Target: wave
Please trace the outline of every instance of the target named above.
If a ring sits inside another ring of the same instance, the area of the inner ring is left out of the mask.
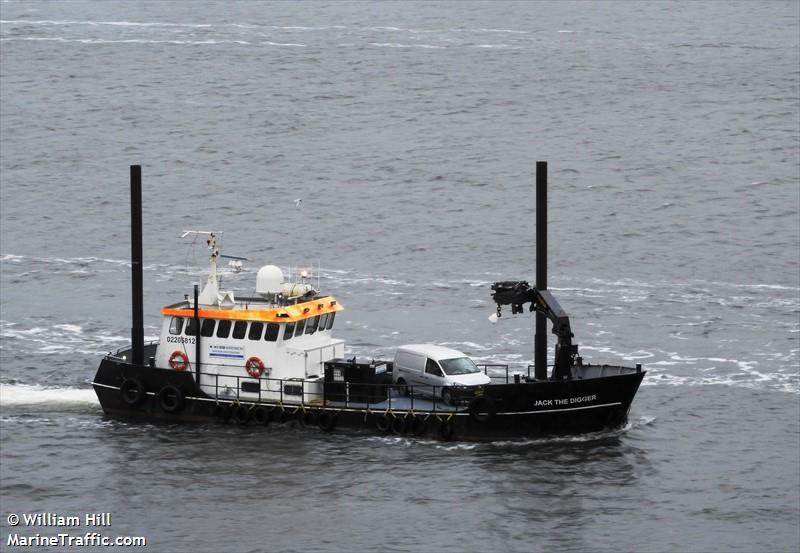
[[[251,42],[238,40],[201,40],[197,41],[183,40],[163,40],[141,39],[70,39],[62,37],[16,37],[12,38],[4,38],[0,39],[1,42],[22,41],[44,41],[68,43],[97,44],[165,44],[188,45],[207,45],[228,44],[251,45]],[[259,44],[289,46],[305,46],[294,44],[284,44],[268,42],[262,42]]]
[[[70,25],[79,25],[96,26],[100,25],[115,26],[150,27],[208,28],[215,26],[210,24],[196,24],[182,23],[160,22],[142,22],[120,21],[96,21],[86,20],[82,21],[76,20],[0,20],[0,24],[12,24],[35,25],[53,26]]]
[[[637,428],[651,425],[656,419],[651,416],[643,416],[629,421],[623,426],[616,429],[574,435],[546,436],[538,438],[526,438],[480,442],[458,442],[446,443],[425,437],[416,438],[407,436],[370,436],[362,438],[369,442],[379,442],[386,445],[409,448],[418,446],[429,447],[445,451],[471,451],[477,449],[487,449],[527,447],[534,445],[541,445],[571,443],[584,443],[604,440],[621,436]]]
[[[130,267],[130,261],[126,260],[103,258],[91,256],[87,257],[64,258],[54,257],[41,257],[12,254],[0,254],[0,262],[22,263],[28,261],[46,263],[87,265],[91,263],[99,262]]]
[[[38,354],[42,355],[65,354],[102,355],[129,342],[130,337],[104,333],[89,333],[81,325],[70,323],[61,323],[49,325],[41,325],[33,322],[34,326],[26,328],[15,322],[0,319],[0,351],[12,352],[17,355],[25,355]],[[146,340],[156,340],[158,336],[148,335]],[[149,332],[157,332],[156,328],[148,327]]]
[[[411,48],[434,49],[443,49],[447,47],[443,46],[426,44],[412,44],[390,43],[376,43],[372,42],[368,45],[378,47],[403,48]]]
[[[12,25],[51,26],[73,26],[77,25],[95,27],[99,26],[132,27],[176,28],[203,29],[232,27],[246,29],[264,29],[293,31],[344,30],[348,26],[336,25],[308,26],[298,25],[279,26],[248,23],[221,23],[217,24],[205,23],[155,22],[115,21],[71,20],[22,20],[0,20],[0,24]],[[529,34],[530,31],[510,29],[478,28],[422,29],[402,28],[391,26],[376,26],[366,28],[366,30],[381,32],[396,32],[416,34],[429,33],[478,33],[511,34],[520,35]]]
[[[11,406],[40,405],[84,405],[99,406],[99,402],[93,389],[89,388],[59,387],[48,387],[36,384],[32,385],[24,384],[0,384],[0,406],[6,407]]]
[[[522,49],[517,46],[513,46],[505,44],[475,44],[470,47],[476,48],[493,49]]]

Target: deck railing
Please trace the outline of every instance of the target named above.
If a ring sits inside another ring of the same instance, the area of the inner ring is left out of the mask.
[[[459,389],[447,388],[453,399],[449,403],[441,396],[445,388],[438,386],[409,386],[386,383],[325,382],[321,379],[283,379],[264,377],[258,379],[247,376],[202,373],[200,387],[208,395],[216,400],[244,403],[279,405],[285,408],[326,408],[333,407],[384,410],[422,411],[434,413],[456,411],[466,396]],[[241,388],[243,383],[258,384],[257,390],[249,391]],[[290,394],[286,392],[288,387],[295,387]],[[213,377],[213,385],[207,381]]]
[[[378,383],[326,382],[322,374],[305,378],[289,379],[274,378],[267,376],[256,377],[221,373],[241,368],[219,363],[201,363],[199,387],[210,397],[217,400],[246,403],[280,405],[292,408],[327,407],[332,403],[337,407],[366,409],[415,410],[434,413],[441,412],[452,412],[474,397],[476,390],[468,388],[412,385],[400,385],[390,382]],[[478,364],[479,369],[491,379],[493,384],[520,383],[523,376],[530,378],[532,365],[527,366],[524,372],[512,372],[508,364]],[[121,361],[127,357],[121,354],[130,350],[130,346],[125,346],[107,355]],[[446,402],[442,396],[444,391],[449,392],[451,400]],[[145,348],[157,345],[157,340],[146,343]],[[287,393],[288,386],[294,386],[293,393]],[[246,384],[252,385],[252,391],[248,391]]]

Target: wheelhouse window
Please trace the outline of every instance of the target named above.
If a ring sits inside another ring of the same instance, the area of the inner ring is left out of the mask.
[[[336,313],[335,312],[331,312],[330,314],[329,312],[329,316],[326,328],[331,329],[333,325]]]
[[[201,336],[205,337],[209,337],[213,336],[215,327],[216,321],[215,319],[203,319],[201,326]]]
[[[232,321],[224,319],[219,321],[217,328],[216,337],[226,339],[229,337],[232,324]]]
[[[251,340],[261,340],[264,325],[260,322],[251,322],[250,329],[247,337]]]
[[[329,314],[327,313],[322,315],[321,314],[318,327],[320,331],[322,331],[326,329],[327,322]]]
[[[186,322],[185,331],[185,335],[190,336],[197,336],[197,320],[193,318],[189,318]]]
[[[183,317],[172,317],[169,329],[169,333],[173,335],[177,335],[181,334],[183,327]]]
[[[290,340],[293,336],[295,328],[295,323],[291,322],[293,323],[286,323],[285,327],[284,336],[283,340],[285,341]]]
[[[266,327],[266,331],[264,337],[265,341],[275,342],[277,340],[280,328],[280,325],[276,323],[268,323]]]
[[[248,323],[245,321],[236,321],[234,325],[232,336],[235,339],[243,339],[246,334]]]
[[[316,332],[319,320],[319,316],[314,316],[308,320],[305,331],[306,334],[312,334]]]
[[[302,319],[304,320],[297,321],[295,331],[295,337],[300,336],[304,333],[304,331],[306,323],[306,319]]]

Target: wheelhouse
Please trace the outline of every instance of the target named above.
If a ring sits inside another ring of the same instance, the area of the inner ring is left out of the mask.
[[[301,282],[285,282],[282,270],[274,266],[264,266],[258,271],[256,289],[259,296],[235,298],[233,291],[220,291],[216,265],[219,252],[216,233],[206,233],[209,237],[207,242],[211,253],[208,280],[196,303],[189,299],[161,308],[163,319],[158,347],[150,363],[155,366],[193,374],[197,383],[206,394],[215,398],[270,399],[276,394],[282,399],[283,393],[280,382],[284,380],[323,381],[325,362],[344,355],[344,341],[333,338],[332,330],[338,313],[342,307],[333,296],[319,294],[307,281],[308,274],[300,273]]]

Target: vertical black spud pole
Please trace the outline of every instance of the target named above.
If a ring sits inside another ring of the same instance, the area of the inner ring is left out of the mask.
[[[536,168],[536,289],[541,290],[547,290],[547,161],[537,161]],[[535,328],[534,353],[534,375],[537,380],[547,380],[547,319],[545,315],[537,311]]]
[[[131,232],[132,286],[132,364],[141,367],[144,363],[143,299],[143,265],[142,244],[141,165],[130,165],[131,207]]]

